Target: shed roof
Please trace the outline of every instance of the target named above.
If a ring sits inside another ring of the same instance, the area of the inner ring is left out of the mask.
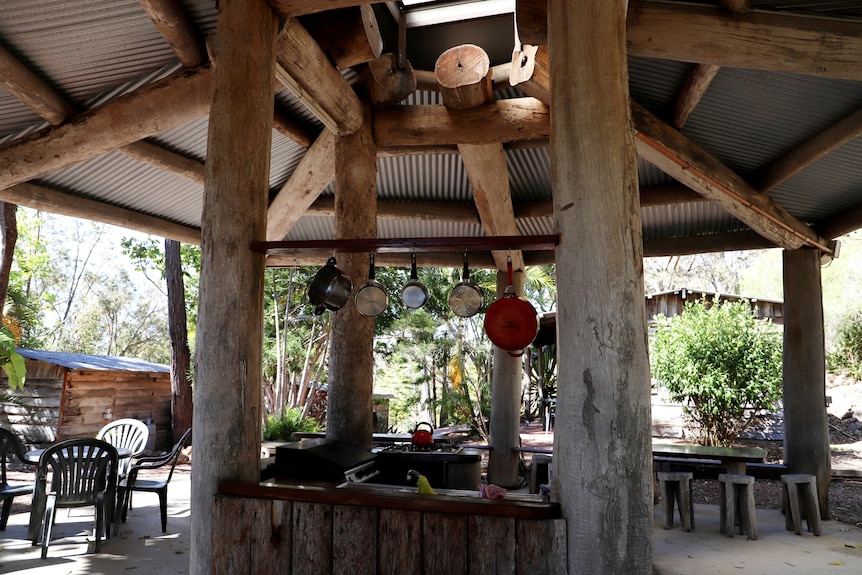
[[[23,357],[56,365],[69,369],[105,371],[145,372],[170,373],[170,366],[153,363],[135,358],[82,354],[52,351],[34,350],[19,348],[17,350]]]

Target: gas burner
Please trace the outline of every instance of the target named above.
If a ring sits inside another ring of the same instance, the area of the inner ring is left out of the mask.
[[[437,443],[426,445],[418,445],[402,443],[394,443],[375,451],[378,453],[437,453],[456,454],[460,452],[462,448],[458,445],[451,443]]]

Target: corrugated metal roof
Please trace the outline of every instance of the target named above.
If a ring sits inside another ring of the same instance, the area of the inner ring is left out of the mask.
[[[148,362],[135,358],[94,355],[47,351],[18,348],[17,352],[26,358],[53,364],[69,369],[109,371],[144,372],[170,373],[170,366]]]
[[[178,69],[177,59],[137,0],[82,0],[58,3],[54,0],[5,0],[0,3],[0,44],[77,106],[92,105],[124,94]],[[682,130],[692,141],[746,178],[862,106],[862,83],[749,70],[722,68]],[[115,152],[38,179],[35,183],[76,196],[90,198],[192,226],[200,226],[203,186],[165,173]],[[769,192],[788,212],[806,222],[822,221],[862,205],[862,142],[858,137]],[[459,156],[453,153],[379,158],[377,189],[381,200],[469,203],[473,196]],[[747,227],[715,205],[701,203],[643,208],[644,237],[657,239],[743,230]],[[632,98],[666,120],[691,64],[629,56],[629,79]],[[551,200],[552,190],[549,147],[520,145],[506,150],[513,202]],[[208,117],[148,138],[150,142],[202,162],[206,159]],[[753,0],[754,9],[802,12],[850,20],[862,13],[858,0]],[[0,88],[0,142],[8,142],[47,125],[9,93]],[[382,237],[482,235],[481,226],[430,222],[384,220],[380,223]],[[304,148],[274,130],[269,191],[276,192],[290,178],[305,153]],[[218,11],[216,0],[179,0],[201,39],[215,30]],[[314,135],[324,128],[314,115],[286,89],[275,93],[276,104]],[[332,217],[304,216],[290,233],[288,239],[329,239],[332,234]],[[432,46],[448,44],[477,26],[462,23],[456,29],[442,25],[424,30],[422,38],[438,35]],[[671,177],[640,159],[637,168],[642,189],[672,183]],[[553,233],[552,218],[534,218],[517,222],[521,233]],[[500,38],[510,38],[511,19],[481,22],[482,34],[493,28]],[[441,105],[439,93],[424,91],[409,96],[403,103]],[[517,87],[496,91],[496,98],[520,97]],[[341,71],[348,83],[358,82],[357,70]],[[323,195],[334,193],[330,184]]]

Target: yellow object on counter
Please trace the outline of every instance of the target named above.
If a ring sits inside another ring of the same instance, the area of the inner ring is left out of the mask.
[[[437,495],[436,491],[432,488],[427,478],[422,474],[417,481],[417,490],[418,494],[424,494]]]

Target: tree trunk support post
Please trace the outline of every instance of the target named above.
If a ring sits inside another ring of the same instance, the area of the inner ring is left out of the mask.
[[[519,355],[514,356],[505,350],[493,345],[493,358],[491,382],[491,409],[489,439],[491,449],[488,462],[488,483],[492,483],[508,488],[516,488],[520,486],[518,468],[519,456],[516,450],[519,446],[520,412],[520,390],[521,386],[523,358]],[[508,283],[508,272],[497,271],[497,298],[502,298]],[[524,272],[519,270],[512,275],[516,294],[523,295]]]
[[[329,388],[327,400],[327,421],[326,438],[370,449],[372,445],[373,423],[373,344],[375,319],[361,315],[354,304],[350,302],[332,314],[329,368]],[[364,104],[364,120],[360,128],[351,135],[337,137],[335,145],[335,238],[377,238],[376,217],[377,200],[376,183],[376,148],[371,132],[371,112],[369,104]],[[339,253],[337,266],[353,279],[355,290],[367,280],[369,268],[369,253],[365,252]]]
[[[260,477],[262,337],[264,255],[251,252],[250,243],[265,240],[272,132],[275,50],[279,21],[266,0],[229,1],[220,3],[214,61],[218,62],[214,77],[209,125],[201,241],[200,303],[196,347],[193,427],[194,433],[195,464],[192,469],[192,525],[190,567],[191,575],[209,575],[212,571],[213,549],[221,544],[212,540],[214,500],[219,480],[258,482]]]
[[[558,500],[567,523],[568,573],[609,573],[652,574],[652,490],[650,388],[642,263],[642,243],[635,147],[628,90],[626,52],[626,3],[601,0],[551,0],[548,5],[551,94],[551,161],[554,196],[554,214],[561,241],[556,251],[558,294],[557,350],[559,382],[556,410],[552,496]]]
[[[827,412],[825,396],[825,344],[820,263],[820,252],[812,248],[801,248],[793,251],[783,250],[784,317],[783,382],[784,434],[784,461],[792,474],[810,474],[816,477],[820,513],[823,520],[829,519],[828,494],[831,477],[831,468]]]

